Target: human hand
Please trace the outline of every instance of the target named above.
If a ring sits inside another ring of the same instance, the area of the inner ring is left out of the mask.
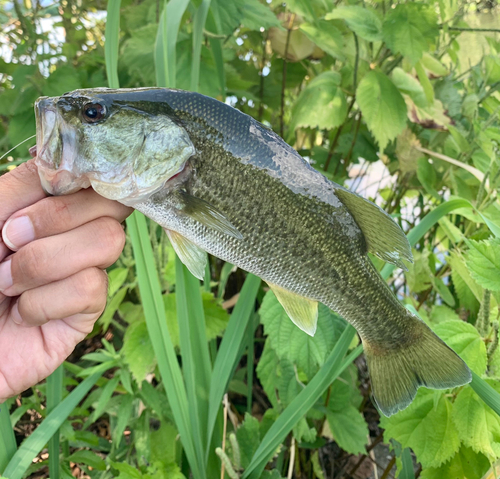
[[[43,192],[34,163],[30,161],[0,177],[0,227],[3,237],[0,241],[0,337],[0,403],[44,379],[55,370],[92,329],[105,307],[107,294],[107,277],[104,269],[116,261],[124,247],[125,235],[121,223],[133,210],[119,203],[105,199],[89,188],[67,196],[49,197]]]

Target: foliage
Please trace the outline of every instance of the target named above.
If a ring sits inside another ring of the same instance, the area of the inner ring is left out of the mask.
[[[500,456],[499,392],[500,362],[498,335],[500,312],[500,162],[498,158],[500,98],[500,43],[494,33],[487,38],[488,48],[471,66],[461,50],[469,3],[459,0],[413,2],[292,0],[288,2],[249,0],[234,1],[130,0],[103,2],[65,0],[53,3],[0,1],[2,58],[0,62],[0,154],[14,148],[0,163],[2,173],[27,158],[27,146],[15,146],[35,132],[33,101],[41,95],[59,95],[72,89],[110,86],[135,87],[159,85],[200,91],[233,105],[279,133],[326,176],[378,202],[409,234],[415,261],[404,274],[375,260],[394,292],[467,362],[476,375],[472,386],[440,391],[421,389],[411,407],[389,418],[380,417],[371,401],[365,363],[353,360],[361,353],[353,331],[342,318],[320,305],[317,335],[311,338],[294,326],[274,296],[256,279],[212,258],[203,287],[175,259],[172,248],[155,225],[136,214],[126,225],[129,238],[122,257],[110,272],[109,305],[82,349],[55,375],[0,411],[0,467],[10,479],[37,472],[55,478],[83,474],[94,478],[219,477],[222,462],[230,477],[281,478],[294,468],[296,477],[327,477],[333,467],[346,468],[348,455],[366,454],[368,445],[383,438],[392,448],[399,477],[414,477],[409,447],[421,466],[420,478],[480,478]],[[22,426],[31,419],[43,419],[36,431],[16,450],[11,427],[26,437],[30,431]],[[385,175],[372,189],[367,179],[378,167]],[[341,450],[330,467],[324,459],[335,445]],[[49,440],[49,461],[39,453]]]

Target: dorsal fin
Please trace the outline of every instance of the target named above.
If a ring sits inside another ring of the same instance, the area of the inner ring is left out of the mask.
[[[313,337],[316,331],[318,315],[318,302],[291,292],[274,284],[268,283],[268,284],[278,300],[281,304],[292,321],[302,330]]]
[[[405,235],[399,226],[386,212],[376,205],[368,200],[350,191],[339,188],[334,192],[342,202],[346,206],[363,233],[368,247],[368,251],[385,261],[407,270],[407,268],[402,260],[413,262],[411,247]]]
[[[174,231],[168,229],[164,229],[167,234],[172,245],[176,253],[182,262],[197,279],[204,280],[205,269],[207,262],[207,256],[206,252],[185,237]]]

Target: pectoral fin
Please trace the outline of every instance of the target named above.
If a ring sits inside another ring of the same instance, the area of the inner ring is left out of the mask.
[[[176,195],[180,204],[179,207],[180,211],[193,219],[209,228],[216,230],[222,233],[239,239],[243,238],[241,234],[233,224],[219,211],[211,204],[184,191],[179,191]]]
[[[318,311],[318,302],[309,299],[270,283],[268,284],[292,321],[302,330],[311,336],[314,336],[317,327]]]
[[[363,233],[368,247],[368,251],[382,259],[406,270],[408,269],[402,261],[403,260],[413,263],[411,248],[407,238],[397,223],[384,211],[375,204],[356,194],[345,189],[337,188],[335,193],[348,209],[351,214]]]
[[[207,262],[207,253],[185,237],[174,231],[166,229],[165,230],[176,253],[182,262],[194,276],[201,280],[204,279],[205,270]]]

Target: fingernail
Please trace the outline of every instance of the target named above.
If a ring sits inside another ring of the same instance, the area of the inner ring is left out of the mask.
[[[14,323],[18,325],[21,325],[23,322],[22,318],[20,315],[18,307],[18,302],[16,301],[11,310],[11,318]]]
[[[11,270],[11,259],[10,259],[0,264],[0,292],[2,292],[9,288],[13,283],[12,275]]]
[[[8,221],[3,228],[3,240],[8,247],[14,251],[35,239],[35,234],[33,224],[28,216],[21,216]]]

